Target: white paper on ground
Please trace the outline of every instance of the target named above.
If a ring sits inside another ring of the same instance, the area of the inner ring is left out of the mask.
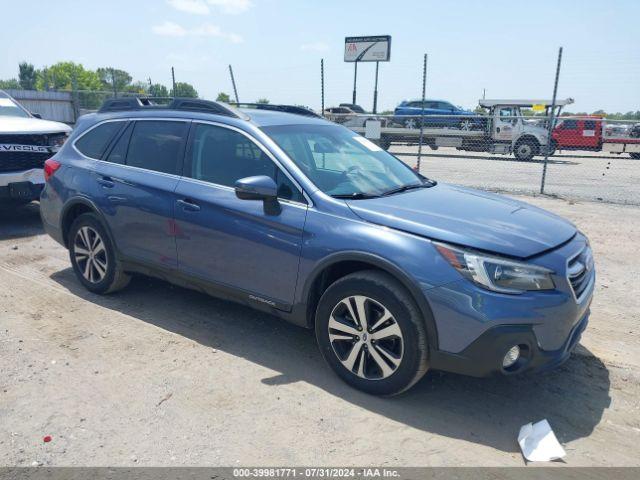
[[[567,454],[558,441],[547,420],[545,419],[534,424],[530,423],[521,427],[518,437],[518,442],[525,458],[530,461],[534,462],[555,460],[562,458]]]

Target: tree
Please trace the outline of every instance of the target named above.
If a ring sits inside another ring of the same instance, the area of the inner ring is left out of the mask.
[[[231,102],[230,95],[226,93],[222,92],[220,92],[217,97],[216,100],[217,101],[228,103],[230,103]]]
[[[188,83],[184,82],[176,82],[176,92],[174,92],[172,88],[170,96],[175,97],[184,97],[197,98],[198,94],[194,87]]]
[[[261,98],[256,101],[257,104],[268,104],[271,102],[267,99],[265,98]]]
[[[144,82],[140,81],[136,81],[125,87],[124,91],[131,93],[140,94],[147,94],[148,90],[148,84]]]
[[[169,92],[167,88],[163,85],[159,84],[154,84],[149,87],[148,91],[150,96],[155,97],[169,97]]]
[[[33,90],[36,88],[37,74],[35,69],[33,65],[26,62],[19,63],[19,82],[21,87],[26,90]]]
[[[102,87],[102,82],[96,72],[84,69],[83,65],[72,62],[59,62],[51,66],[43,68],[38,74],[36,84],[37,90],[48,90],[52,89],[67,90],[71,90],[75,88],[79,90],[100,90]]]
[[[0,81],[0,89],[20,89],[21,87],[19,82],[14,77],[13,79],[1,80]]]
[[[115,92],[119,92],[128,91],[127,87],[129,87],[132,81],[132,77],[128,72],[110,67],[103,68],[98,68],[96,72],[103,84],[103,89]]]

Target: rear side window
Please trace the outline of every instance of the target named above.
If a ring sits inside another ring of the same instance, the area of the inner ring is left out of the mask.
[[[180,165],[188,126],[188,122],[162,121],[137,121],[134,127],[129,142],[126,165],[169,174],[180,174]]]
[[[114,122],[107,122],[100,125],[87,132],[79,139],[75,143],[75,147],[85,156],[95,159],[101,159],[106,149],[110,142],[120,129],[121,129],[125,122],[121,121]]]

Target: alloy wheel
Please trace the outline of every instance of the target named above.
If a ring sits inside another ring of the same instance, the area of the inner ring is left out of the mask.
[[[409,119],[405,121],[405,128],[410,129],[416,129],[417,127],[416,121],[413,119]]]
[[[402,361],[404,350],[403,336],[399,325],[389,310],[379,302],[366,296],[358,295],[347,297],[341,300],[333,309],[328,323],[329,339],[333,350],[338,359],[347,370],[361,378],[369,380],[379,380],[388,378],[397,370]]]
[[[77,231],[73,245],[73,252],[76,263],[83,277],[88,281],[92,283],[100,283],[105,277],[108,270],[108,261],[107,254],[104,242],[96,230],[88,226],[83,226]]]

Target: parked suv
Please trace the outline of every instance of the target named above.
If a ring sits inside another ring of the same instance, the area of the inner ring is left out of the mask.
[[[450,128],[466,130],[482,130],[486,124],[481,116],[471,111],[465,110],[446,101],[428,99],[423,102],[422,100],[413,100],[401,102],[394,110],[394,121],[406,128],[413,129],[420,128],[421,122],[424,127],[439,128]]]
[[[168,107],[145,106],[136,98],[107,102],[99,112],[81,118],[68,143],[44,166],[47,182],[41,198],[41,215],[47,232],[69,250],[71,263],[79,281],[91,292],[108,294],[124,287],[136,271],[246,304],[315,331],[321,353],[335,372],[351,385],[374,394],[398,394],[411,386],[430,368],[478,376],[507,375],[557,366],[569,356],[587,323],[595,276],[589,241],[569,221],[517,200],[428,180],[376,145],[344,127],[321,119],[271,111],[234,109],[215,102],[178,98]]]
[[[65,141],[71,129],[67,124],[43,120],[28,111],[6,93],[0,90],[0,202],[26,203],[38,198],[44,184],[43,169],[44,161],[55,153]]]

